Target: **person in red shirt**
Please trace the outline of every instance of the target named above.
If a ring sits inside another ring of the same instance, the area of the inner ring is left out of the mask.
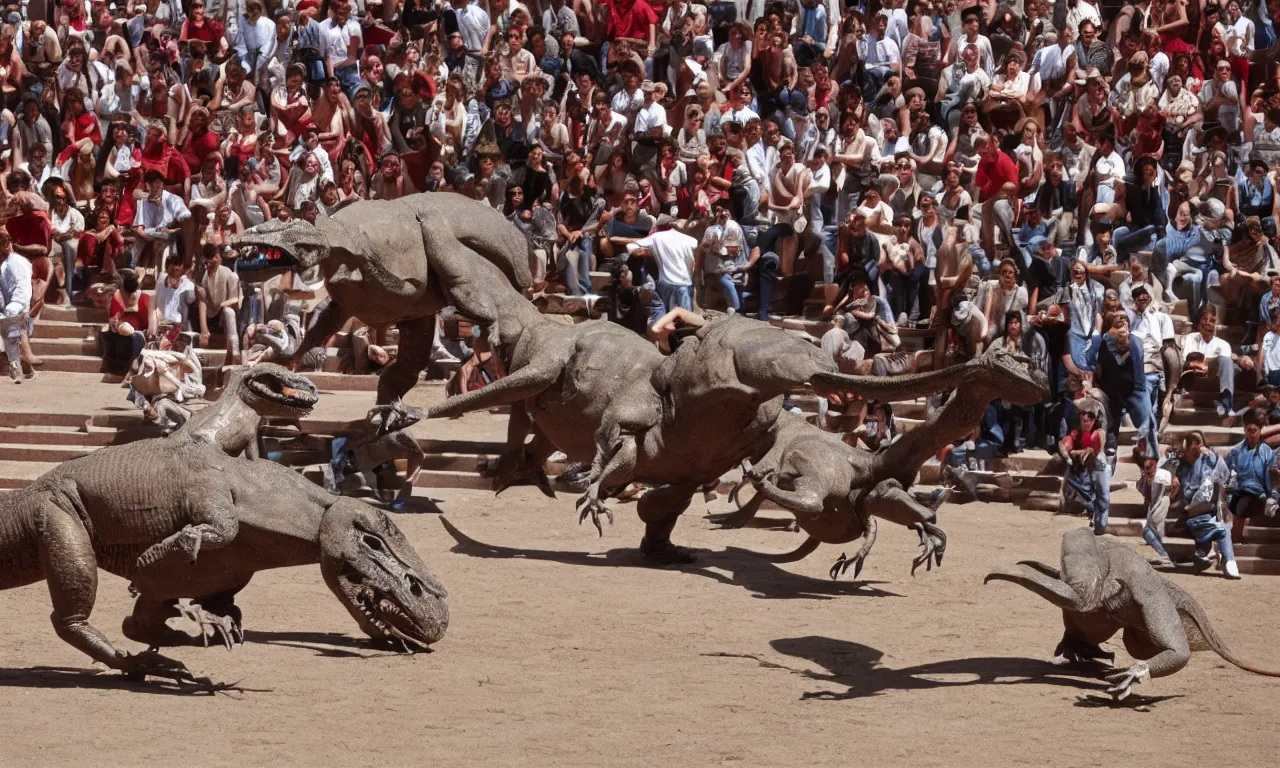
[[[974,143],[978,145],[979,162],[975,178],[975,183],[979,194],[977,202],[983,202],[997,195],[1004,184],[1011,183],[1017,186],[1018,176],[1016,165],[1010,157],[999,149],[998,141],[988,135],[975,138]]]
[[[658,18],[652,7],[644,0],[620,0],[615,6],[611,39],[628,38],[646,41],[651,52],[656,46],[656,33]]]
[[[150,316],[150,297],[140,289],[138,278],[134,270],[126,269],[121,272],[121,286],[112,297],[109,309],[108,327],[101,332],[100,341],[103,353],[104,373],[111,375],[123,375],[128,374],[132,361],[140,355],[146,340],[143,330],[147,328]]]

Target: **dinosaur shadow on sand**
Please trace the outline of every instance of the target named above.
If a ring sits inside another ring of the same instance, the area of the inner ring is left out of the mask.
[[[368,659],[404,655],[374,640],[339,633],[306,631],[277,631],[245,630],[245,642],[256,643],[314,651],[317,656],[332,658]]]
[[[749,659],[768,669],[778,669],[816,681],[841,686],[846,690],[826,690],[805,692],[801,698],[807,700],[848,700],[878,695],[891,691],[909,691],[981,685],[1041,684],[1081,689],[1076,706],[1111,706],[1110,697],[1092,695],[1105,692],[1107,685],[1095,676],[1106,667],[1100,664],[1063,667],[1044,660],[1019,657],[978,657],[935,662],[894,670],[882,665],[883,652],[864,644],[819,636],[774,639],[770,644],[777,653],[809,661],[826,671],[816,671],[788,666],[751,654],[709,653],[704,656]],[[1177,696],[1145,697],[1119,705],[1123,708],[1154,704]]]
[[[699,551],[698,563],[687,566],[670,566],[683,572],[711,579],[722,584],[740,586],[762,599],[805,599],[828,600],[846,596],[875,597],[900,597],[895,593],[879,589],[873,585],[886,583],[869,581],[840,582],[797,575],[764,561],[756,552],[730,547],[721,552]],[[557,562],[570,565],[641,568],[654,568],[635,548],[616,548],[604,553],[526,549],[487,544],[467,536],[442,516],[440,522],[456,542],[450,551],[474,557],[505,559],[524,559]],[[729,575],[711,569],[728,571]]]
[[[184,684],[152,678],[145,680],[136,680],[103,668],[42,666],[22,668],[0,668],[0,688],[24,688],[117,690],[148,694],[179,696],[224,694],[233,695],[248,693],[271,693],[272,689],[249,688],[236,683],[216,683],[211,687],[202,685]]]

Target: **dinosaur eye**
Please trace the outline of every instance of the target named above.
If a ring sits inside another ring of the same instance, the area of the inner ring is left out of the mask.
[[[421,597],[424,591],[420,581],[413,577],[408,575],[405,577],[409,584],[410,592],[416,597]]]
[[[385,547],[382,541],[378,537],[370,535],[365,535],[363,539],[366,546],[375,551],[380,552],[384,551]]]

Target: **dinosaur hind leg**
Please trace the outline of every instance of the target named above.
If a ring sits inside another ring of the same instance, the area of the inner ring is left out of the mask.
[[[659,564],[692,563],[695,559],[692,551],[672,544],[670,536],[681,514],[688,508],[697,489],[696,485],[661,486],[650,490],[638,502],[638,515],[646,524],[646,530],[641,545],[641,552],[652,561]]]
[[[613,516],[603,499],[626,485],[634,475],[638,452],[636,435],[625,434],[618,437],[617,446],[605,466],[590,484],[587,491],[579,501],[580,524],[589,514],[598,531],[602,536],[602,527],[599,521],[600,514],[606,515],[612,525]]]
[[[434,315],[397,322],[400,337],[396,359],[382,373],[378,380],[377,403],[381,405],[397,403],[413,388],[422,372],[428,365],[435,326],[435,317]]]
[[[913,561],[912,573],[922,564],[930,571],[935,564],[940,566],[946,549],[947,539],[945,532],[936,524],[936,512],[916,500],[896,480],[888,480],[880,483],[864,497],[865,509],[867,513],[916,530],[920,538],[921,552]]]
[[[122,672],[136,679],[143,679],[149,675],[182,683],[191,683],[213,687],[211,680],[193,675],[182,663],[150,651],[139,654],[128,654],[113,647],[104,635],[89,623],[88,618],[96,601],[97,579],[97,562],[89,535],[78,517],[47,501],[40,512],[41,530],[40,559],[50,592],[53,608],[51,619],[58,637],[108,667]]]

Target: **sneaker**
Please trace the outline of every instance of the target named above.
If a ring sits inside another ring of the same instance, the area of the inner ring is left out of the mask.
[[[1242,579],[1235,560],[1230,560],[1225,562],[1224,575],[1227,579],[1237,580]]]
[[[1230,409],[1225,398],[1222,398],[1216,405],[1216,413],[1219,418],[1225,418],[1230,411]]]
[[[903,312],[898,315],[897,320],[897,325],[901,327],[908,326],[909,320],[907,313]]]
[[[21,365],[20,361],[13,361],[9,363],[9,374],[12,380],[16,383],[21,383],[22,379]]]

